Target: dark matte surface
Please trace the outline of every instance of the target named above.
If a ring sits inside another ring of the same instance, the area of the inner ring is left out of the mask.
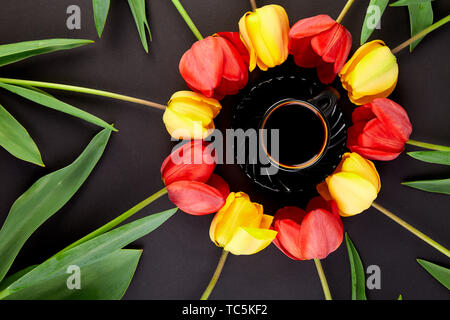
[[[195,39],[170,1],[150,1],[149,16],[153,37],[149,56],[144,53],[126,1],[112,1],[109,18],[101,41],[96,37],[90,0],[22,0],[18,1],[2,1],[0,12],[0,43],[60,37],[96,39],[96,43],[87,47],[37,57],[0,69],[0,76],[73,84],[113,91],[164,103],[174,91],[187,88],[178,72],[178,60]],[[13,271],[42,261],[60,249],[116,216],[161,187],[159,166],[171,147],[161,120],[162,112],[142,106],[96,97],[60,92],[53,92],[60,98],[116,124],[121,131],[113,136],[101,161],[83,187],[67,205],[48,221],[29,239],[13,266]],[[197,299],[207,284],[221,252],[209,241],[208,230],[212,216],[195,217],[179,213],[152,234],[137,241],[133,246],[145,250],[125,299]],[[373,264],[379,265],[382,273],[381,290],[368,291],[369,299],[396,299],[400,292],[405,299],[449,299],[448,290],[433,279],[415,262],[415,258],[423,258],[448,267],[448,259],[382,215],[371,209],[361,215],[344,219],[344,225],[357,247],[366,266]],[[0,190],[0,221],[4,220],[14,200],[38,178],[71,162],[99,129],[82,121],[45,108],[2,91],[0,101],[29,131],[37,142],[47,167],[42,169],[14,158],[0,149],[0,171],[2,179]],[[410,55],[407,49],[399,54],[400,78],[392,98],[407,109],[414,125],[413,139],[450,144],[448,117],[450,69],[448,61],[450,26],[429,35]],[[222,277],[210,298],[218,299],[322,299],[323,295],[313,262],[293,262],[271,246],[258,254],[245,257],[230,257],[224,269]],[[448,176],[448,167],[425,164],[402,155],[395,161],[377,164],[382,178],[382,189],[377,201],[445,246],[449,247],[449,197],[427,193],[400,186],[405,179]],[[250,7],[247,0],[184,0],[183,4],[204,35],[226,30],[237,31],[237,20]],[[345,244],[322,262],[334,297],[342,300],[350,297],[350,276]],[[281,3],[288,12],[291,24],[302,18],[321,13],[337,16],[346,1],[317,0],[311,1],[257,1],[261,5],[271,3]],[[387,8],[381,26],[374,34],[393,47],[410,36],[407,8]],[[272,214],[277,207],[288,203],[276,204],[275,195],[257,190],[243,182],[240,170],[219,168],[235,191],[242,190],[250,193],[253,199],[266,205],[266,211]],[[343,23],[354,36],[354,50],[357,46],[367,1],[356,1]],[[82,30],[70,31],[65,27],[66,9],[69,4],[78,4],[82,11]],[[436,21],[450,12],[450,2],[438,0],[433,2]],[[139,217],[171,207],[165,198],[140,213]],[[227,124],[229,114],[225,110],[218,121]]]

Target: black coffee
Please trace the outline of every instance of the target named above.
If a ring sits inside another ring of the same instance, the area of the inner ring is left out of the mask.
[[[320,153],[324,145],[326,130],[320,117],[316,112],[301,104],[293,102],[274,108],[267,118],[264,127],[266,129],[279,129],[279,157],[272,155],[273,159],[280,164],[288,166],[296,166],[306,162],[312,159]],[[270,146],[268,150],[270,153]]]

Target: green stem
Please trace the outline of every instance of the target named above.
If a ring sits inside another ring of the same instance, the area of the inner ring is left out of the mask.
[[[347,13],[350,8],[352,5],[354,1],[355,0],[348,0],[345,6],[344,7],[336,20],[337,23],[341,23],[342,20]]]
[[[180,0],[172,0],[173,3],[180,14],[197,39],[200,40],[204,39],[203,38],[203,37],[193,22],[184,8],[179,1]]]
[[[314,259],[315,264],[321,283],[325,297],[326,300],[332,300],[331,294],[330,292],[326,278],[321,264],[320,259]]]
[[[427,143],[410,139],[410,140],[406,142],[407,144],[424,148],[433,150],[442,151],[450,151],[450,147],[439,145]]]
[[[167,189],[165,187],[160,190],[144,200],[140,202],[122,214],[101,227],[95,230],[84,237],[73,243],[59,252],[60,253],[67,251],[83,243],[104,233],[110,230],[139,211],[167,193]]]
[[[372,206],[385,215],[396,222],[403,227],[424,241],[442,253],[448,257],[450,257],[450,251],[443,246],[438,243],[430,238],[401,219],[391,212],[380,205],[374,202],[373,201]]]
[[[434,30],[445,24],[450,21],[450,15],[447,15],[447,16],[436,22],[430,26],[426,28],[417,34],[393,49],[393,50],[390,51],[394,54],[398,53],[401,50],[417,40],[418,40]]]
[[[23,86],[28,86],[61,90],[82,93],[100,96],[131,102],[148,106],[163,110],[167,107],[161,104],[141,99],[135,98],[128,96],[101,90],[92,89],[84,87],[52,83],[16,79],[4,78],[0,78],[0,82],[16,85]]]
[[[216,284],[219,278],[226,260],[229,251],[223,250],[219,261],[215,271],[207,287],[201,297],[200,300],[208,300],[208,299]]]

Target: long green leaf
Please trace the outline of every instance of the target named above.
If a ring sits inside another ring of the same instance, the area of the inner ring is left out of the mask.
[[[38,55],[57,51],[70,49],[92,43],[94,41],[82,39],[50,39],[46,40],[39,40],[22,42],[10,44],[0,45],[0,67],[9,64]]]
[[[149,35],[150,41],[152,41],[152,37],[147,19],[146,13],[146,9],[145,0],[128,0],[129,5],[131,9],[139,34],[142,44],[146,52],[148,53],[148,45],[146,31],[147,31]]]
[[[3,279],[21,248],[34,231],[69,201],[81,186],[90,174],[100,158],[110,137],[111,131],[106,128],[95,136],[80,156],[71,164],[61,169],[51,173],[41,178],[37,181],[23,194],[15,201],[0,231],[0,281]]]
[[[34,102],[47,107],[79,118],[104,128],[107,128],[114,131],[118,131],[114,127],[101,119],[89,113],[77,108],[72,106],[53,97],[35,90],[19,86],[12,85],[0,82],[0,87],[5,89],[16,94]]]
[[[407,6],[411,4],[415,4],[429,2],[433,1],[434,0],[399,0],[391,4],[389,4],[389,6],[394,7],[403,6]]]
[[[107,18],[110,5],[110,0],[93,0],[93,7],[94,19],[96,27],[96,28],[99,38],[101,37],[106,21]]]
[[[407,186],[425,191],[429,192],[440,193],[449,195],[450,193],[450,178],[448,179],[424,180],[419,181],[415,181],[403,182],[402,184]]]
[[[9,295],[4,299],[23,300],[120,300],[125,293],[132,279],[143,250],[121,249],[109,254],[90,264],[80,266],[80,289],[69,289],[67,286],[67,280],[70,274],[61,272],[58,275],[30,286],[25,287],[14,294]]]
[[[417,262],[429,273],[438,281],[448,289],[450,290],[450,269],[443,267],[425,260],[419,259],[417,259]]]
[[[432,6],[430,1],[426,2],[408,5],[408,8],[410,21],[411,37],[412,37],[431,25],[432,25],[433,21],[433,13]],[[410,53],[417,45],[423,38],[423,37],[418,40],[414,42],[410,45]]]
[[[173,215],[177,211],[177,207],[166,211],[148,216],[127,224],[94,238],[75,247],[69,250],[60,252],[20,278],[0,292],[0,299],[19,292],[31,286],[37,286],[44,284],[51,279],[58,277],[67,276],[66,272],[68,265],[77,265],[82,271],[85,266],[90,265],[119,249],[153,231]],[[102,281],[111,281],[107,278]]]
[[[361,45],[365,43],[373,32],[375,27],[379,22],[388,4],[389,0],[371,0],[368,7],[362,28],[361,32],[361,36],[360,43]],[[379,9],[378,13],[370,10],[370,8],[374,8],[376,5]],[[373,16],[376,14],[379,14],[379,18],[375,16],[375,20]]]
[[[0,282],[0,292],[19,279],[24,275],[34,269],[37,265],[32,265],[30,266],[25,268],[18,271],[13,274],[6,277]]]
[[[437,164],[450,165],[450,151],[418,151],[414,152],[408,152],[407,154],[412,157],[421,161]]]
[[[14,156],[20,159],[40,166],[44,166],[39,150],[35,143],[27,131],[4,107],[0,105],[0,145]]]
[[[365,290],[365,274],[362,262],[358,253],[355,247],[347,233],[345,233],[346,244],[348,252],[350,265],[352,286],[352,300],[367,300]]]

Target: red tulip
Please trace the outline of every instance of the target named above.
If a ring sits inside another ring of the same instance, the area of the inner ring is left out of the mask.
[[[306,211],[296,207],[285,207],[277,211],[274,218],[273,229],[278,232],[277,236],[273,242],[282,252],[292,259],[297,260],[322,259],[326,257],[340,246],[343,240],[343,226],[339,214],[338,209],[334,201],[325,201],[323,198],[317,197],[311,200]]]
[[[179,68],[182,76],[189,87],[193,90],[201,93],[207,97],[212,97],[221,100],[224,96],[235,94],[247,84],[248,80],[248,70],[247,65],[241,55],[242,48],[239,44],[236,48],[237,39],[235,35],[231,35],[227,33],[225,37],[220,35],[207,37],[194,43],[190,49],[184,53],[180,61]]]
[[[356,108],[353,112],[352,116],[353,124],[348,130],[348,136],[347,145],[350,150],[358,153],[366,158],[374,160],[391,160],[396,158],[404,149],[404,144],[408,141],[412,130],[412,126],[406,111],[400,105],[389,99],[385,98],[376,98],[372,102]]]
[[[306,68],[317,68],[317,73],[319,78],[322,83],[328,84],[332,82],[345,63],[350,52],[352,41],[352,37],[350,33],[347,29],[327,15],[322,14],[312,17],[299,20],[290,30],[289,35],[289,51],[294,57],[294,61],[298,66]]]
[[[239,32],[218,32],[217,35],[227,40],[232,43],[232,45],[236,48],[240,55],[246,65],[247,70],[248,69],[250,57],[249,53],[247,49],[241,39]]]
[[[198,140],[192,140],[173,151],[164,161],[161,167],[161,176],[166,185],[169,198],[172,202],[184,212],[195,215],[202,215],[216,212],[224,205],[229,192],[228,184],[220,176],[213,174],[216,163],[213,151],[205,142]]]

